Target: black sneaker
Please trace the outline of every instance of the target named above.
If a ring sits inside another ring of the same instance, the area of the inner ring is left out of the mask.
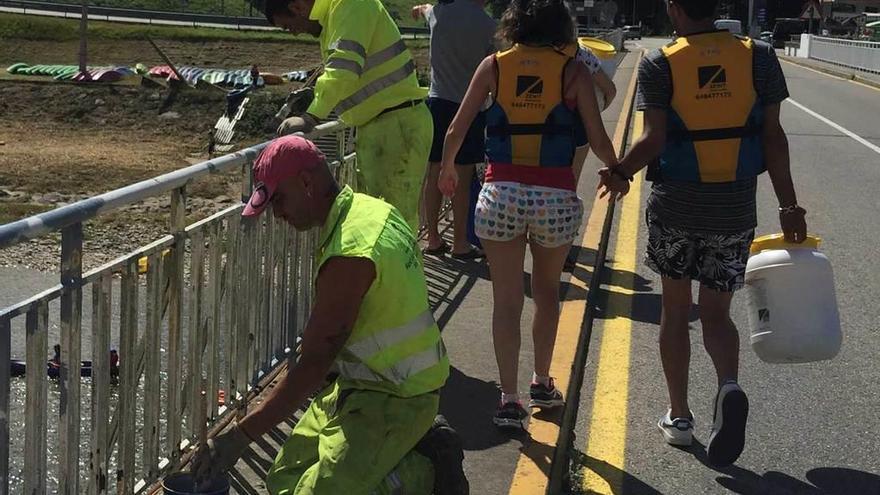
[[[457,432],[450,426],[444,416],[437,415],[431,428],[415,447],[418,452],[431,460],[435,470],[434,495],[469,495],[469,483],[464,473],[462,465],[464,457],[461,439]]]
[[[745,435],[745,430],[749,406],[748,399],[746,395],[736,382],[728,381],[720,387],[715,400],[713,425],[707,444],[707,454],[711,463],[719,467],[729,466],[736,461],[744,449]]]
[[[525,429],[527,419],[529,414],[519,402],[510,402],[500,405],[492,421],[496,426],[504,428],[512,428]]]
[[[536,407],[542,409],[548,409],[563,406],[564,402],[563,395],[555,386],[553,378],[550,378],[549,387],[537,382],[530,385],[530,396],[529,407]]]

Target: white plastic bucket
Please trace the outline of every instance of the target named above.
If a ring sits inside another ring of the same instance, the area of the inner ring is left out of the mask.
[[[819,239],[811,236],[802,244],[787,244],[780,233],[756,239],[753,243],[745,277],[749,325],[751,330],[750,344],[759,358],[768,363],[800,363],[832,359],[840,351],[842,336],[831,264],[825,255],[818,250]]]

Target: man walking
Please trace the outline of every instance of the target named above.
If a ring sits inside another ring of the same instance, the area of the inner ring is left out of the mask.
[[[379,0],[266,0],[265,15],[269,22],[294,34],[309,34],[319,38],[321,54],[324,60],[324,72],[316,81],[314,99],[305,114],[288,118],[278,128],[279,135],[310,131],[320,119],[326,118],[335,110],[343,121],[357,128],[357,160],[361,185],[368,194],[384,199],[398,208],[415,232],[419,227],[419,200],[425,162],[428,157],[433,134],[431,118],[424,101],[427,91],[419,86],[412,55],[401,38],[398,28]]]
[[[618,166],[600,171],[605,192],[626,193],[634,173],[659,156],[659,161],[649,168],[648,179],[654,181],[646,212],[649,234],[646,264],[662,276],[662,312],[660,328],[660,352],[671,405],[658,424],[668,444],[686,446],[692,443],[694,424],[687,393],[690,350],[688,327],[692,279],[700,282],[699,309],[705,347],[714,364],[718,380],[713,422],[707,446],[709,460],[720,467],[734,463],[742,452],[749,404],[745,393],[738,383],[739,334],[729,314],[733,293],[743,285],[745,268],[756,225],[756,177],[768,170],[779,204],[780,223],[787,242],[803,242],[806,235],[805,210],[799,207],[790,172],[788,141],[779,121],[780,103],[789,96],[784,77],[773,49],[768,44],[713,29],[716,0],[668,0],[666,9],[680,38],[646,56],[639,67],[637,108],[645,111],[645,132]]]
[[[425,4],[412,7],[413,18],[425,18],[430,28],[431,85],[427,103],[433,118],[434,130],[427,175],[424,186],[424,197],[428,242],[425,254],[442,255],[451,250],[439,235],[438,220],[442,199],[437,183],[440,171],[443,145],[448,128],[460,105],[476,68],[485,57],[495,51],[493,40],[497,23],[485,13],[485,0],[442,0],[437,5]],[[468,213],[474,206],[471,200],[471,184],[476,165],[485,161],[485,117],[481,112],[471,125],[455,161],[459,174],[458,189],[452,199],[454,240],[451,253],[456,259],[470,259],[481,257],[482,253],[471,245],[467,236]]]
[[[315,300],[304,332],[301,355],[275,389],[252,412],[199,450],[192,466],[197,479],[209,479],[233,466],[252,440],[257,439],[294,414],[322,384],[334,361],[340,377],[315,397],[278,454],[265,482],[271,494],[389,494],[394,493],[467,495],[467,482],[461,468],[461,445],[453,431],[442,420],[434,422],[439,406],[439,391],[449,375],[449,362],[428,302],[425,278],[414,234],[394,207],[383,201],[338,186],[320,151],[310,142],[297,136],[286,136],[271,143],[259,157],[253,169],[257,185],[242,215],[257,216],[271,203],[273,214],[301,231],[316,227],[320,229],[316,263]]]

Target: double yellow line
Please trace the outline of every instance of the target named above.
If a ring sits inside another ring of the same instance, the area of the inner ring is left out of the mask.
[[[589,433],[586,449],[587,461],[583,479],[583,488],[586,493],[608,495],[621,493],[624,469],[627,426],[628,396],[632,322],[631,315],[640,211],[642,176],[641,172],[635,176],[629,195],[623,198],[616,246],[613,256],[612,272],[607,303],[607,315],[617,315],[604,321],[598,362]],[[633,141],[643,133],[643,113],[637,112],[634,120]]]

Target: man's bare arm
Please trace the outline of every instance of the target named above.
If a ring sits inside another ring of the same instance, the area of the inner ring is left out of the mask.
[[[246,435],[253,439],[259,438],[281,422],[290,417],[323,382],[332,364],[344,345],[352,331],[364,297],[376,277],[375,266],[371,260],[363,258],[333,257],[323,265],[316,281],[316,301],[304,332],[302,354],[299,362],[292,366],[281,382],[256,409],[239,422],[239,426]]]
[[[666,140],[666,110],[662,109],[649,107],[644,114],[644,130],[642,135],[633,145],[621,161],[618,168],[626,175],[631,177],[659,155],[663,150]]]

